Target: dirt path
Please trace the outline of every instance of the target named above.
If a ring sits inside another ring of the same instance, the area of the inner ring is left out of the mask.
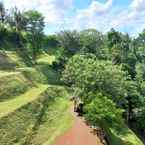
[[[75,114],[74,115],[75,119],[73,127],[66,133],[62,136],[58,137],[56,141],[53,145],[102,145],[97,137],[97,136],[92,133],[92,129],[88,126],[85,124],[84,120],[79,117]]]

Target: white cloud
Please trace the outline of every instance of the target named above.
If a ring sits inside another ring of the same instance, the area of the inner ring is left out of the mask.
[[[118,10],[116,6],[115,4],[114,6],[113,0],[106,0],[106,2],[102,3],[97,0],[92,0],[92,1],[88,6],[88,7],[83,9],[79,9],[73,5],[73,0],[2,0],[8,9],[12,7],[17,6],[19,9],[24,10],[35,9],[41,12],[45,17],[45,22],[47,23],[47,27],[46,30],[50,29],[54,30],[67,29],[79,29],[77,30],[88,28],[95,28],[101,31],[105,32],[109,30],[109,29],[113,27],[119,30],[131,29],[131,34],[135,34],[141,30],[143,28],[145,28],[145,0],[132,0],[132,1],[126,8]]]
[[[127,9],[122,11],[117,15],[115,15],[111,23],[112,27],[116,28],[120,29],[118,28],[122,28],[129,27],[127,28],[132,29],[130,33],[132,34],[136,34],[138,31],[139,30],[143,29],[144,26],[145,28],[145,22],[144,18],[145,14],[145,0],[133,0],[133,2],[129,5]]]
[[[103,32],[105,32],[109,30],[109,29],[113,27],[114,28],[125,32],[129,32],[131,35],[135,35],[144,28],[145,28],[145,18],[144,20],[145,14],[145,0],[133,0],[130,4],[126,9],[121,9],[119,12],[115,11],[115,7],[112,0],[109,0],[105,3],[100,3],[97,1],[92,1],[92,2],[88,7],[88,8],[81,10],[79,10],[75,18],[74,27],[72,27],[78,29],[91,28],[95,28]]]
[[[11,8],[16,7],[21,10],[26,10],[35,9],[41,12],[45,17],[45,21],[50,24],[54,24],[59,23],[62,21],[63,21],[65,14],[66,11],[72,6],[73,0],[60,0],[62,1],[58,0],[3,0],[4,4],[5,4],[6,8],[10,9]]]
[[[97,1],[94,0],[87,8],[82,10],[78,10],[76,16],[72,19],[76,19],[75,20],[73,24],[73,28],[76,29],[92,28],[96,28],[100,30],[103,26],[105,30],[106,29],[104,24],[109,20],[105,19],[106,16],[111,9],[112,8],[113,0],[109,0],[105,3],[101,3]]]
[[[145,0],[133,0],[133,1],[130,6],[133,10],[140,11],[145,9]]]
[[[87,7],[89,8],[84,9],[79,11],[79,17],[89,17],[93,16],[97,14],[101,14],[106,13],[109,9],[110,11],[111,6],[112,8],[112,3],[113,1],[112,0],[108,0],[105,4],[103,4],[99,2],[94,0],[95,1],[91,1],[93,2]]]

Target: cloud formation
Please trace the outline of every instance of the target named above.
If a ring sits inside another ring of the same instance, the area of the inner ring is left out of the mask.
[[[113,27],[119,30],[124,32],[128,32],[133,35],[145,28],[145,0],[132,0],[132,2],[128,5],[122,8],[120,8],[119,2],[118,0],[118,5],[115,5],[115,0],[107,0],[104,2],[100,2],[97,0],[90,0],[90,2],[87,7],[81,8],[81,9],[77,7],[78,6],[73,3],[77,0],[0,0],[4,2],[5,6],[9,9],[16,6],[17,7],[22,10],[24,10],[35,9],[39,11],[45,16],[46,28],[46,32],[54,32],[59,30],[63,28],[66,29],[76,29],[80,30],[86,28],[95,28],[101,31],[105,32],[109,30],[109,29]],[[119,9],[116,8],[119,7]]]

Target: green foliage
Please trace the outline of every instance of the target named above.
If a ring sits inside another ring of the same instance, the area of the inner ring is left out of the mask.
[[[122,101],[121,98],[123,98],[125,93],[125,89],[124,87],[126,78],[126,73],[121,70],[121,66],[118,66],[114,65],[109,61],[98,61],[94,55],[76,55],[71,59],[70,59],[68,63],[64,72],[63,73],[63,79],[66,83],[70,85],[73,84],[77,87],[82,89],[84,93],[84,94],[88,92],[100,91],[104,94],[111,96],[114,101],[118,103],[117,104],[121,102]]]
[[[5,101],[6,99],[14,98],[0,105],[0,110],[2,110],[2,116],[16,110],[23,105],[25,106],[38,98],[37,93],[45,88],[43,85],[35,92],[33,92],[37,96],[32,96],[32,92],[36,89],[30,91],[23,95],[19,94],[25,93],[31,86],[37,86],[37,83],[47,83],[55,85],[62,84],[60,80],[60,75],[62,74],[62,79],[66,85],[70,86],[79,90],[77,95],[81,98],[85,105],[86,114],[88,118],[94,121],[100,120],[105,121],[104,127],[108,133],[112,145],[120,145],[125,144],[132,145],[133,143],[137,145],[142,144],[130,130],[122,123],[119,129],[119,123],[123,122],[120,110],[124,109],[124,117],[127,123],[130,125],[133,119],[138,130],[142,130],[138,125],[141,121],[144,133],[144,113],[145,91],[145,70],[144,66],[145,58],[145,31],[141,32],[137,38],[133,39],[128,34],[124,34],[112,29],[105,34],[103,34],[94,29],[89,29],[79,32],[75,31],[62,31],[55,35],[45,35],[43,31],[44,29],[44,18],[40,12],[33,10],[21,11],[16,8],[6,11],[6,10],[2,2],[0,2],[0,49],[4,51],[0,53],[0,70],[14,70],[16,69],[21,72],[5,72],[5,74],[0,73],[0,82],[1,86],[0,91],[0,98]],[[9,134],[3,137],[5,141],[10,135],[13,139],[7,144],[12,144],[15,142],[19,142],[19,138],[23,138],[23,142],[27,144],[31,143],[31,139],[39,142],[39,137],[35,140],[33,135],[37,132],[37,126],[39,126],[45,111],[44,110],[48,107],[44,100],[35,108],[38,112],[29,113],[24,108],[24,112],[19,114],[23,116],[23,113],[27,112],[24,120],[29,116],[31,126],[22,122],[24,121],[20,120],[17,130],[20,130],[20,134],[15,134],[15,124],[12,122],[9,123],[14,125],[10,128],[15,135],[15,137]],[[51,96],[65,96],[67,93],[60,89],[51,88],[52,92],[50,91]],[[40,56],[44,50],[47,51],[51,56],[45,55]],[[14,50],[18,53],[8,53],[3,50]],[[113,121],[113,126],[110,127],[110,120]],[[126,135],[128,139],[121,139]],[[33,105],[28,109],[29,110],[33,109]],[[18,116],[14,119],[17,123]],[[54,53],[56,57],[51,57]],[[36,66],[32,69],[33,64]],[[26,68],[28,65],[31,68]],[[34,127],[32,124],[35,122]],[[133,141],[128,141],[129,139]]]
[[[67,57],[74,55],[76,52],[80,51],[80,40],[79,33],[76,31],[60,31],[62,32],[58,33],[58,40],[60,44],[61,47],[64,48],[64,55]]]
[[[115,121],[116,122],[121,122],[123,121],[122,117],[122,113],[123,111],[121,109],[117,108],[115,103],[111,100],[107,98],[109,97],[104,96],[100,93],[95,93],[94,95],[93,93],[91,98],[93,98],[91,102],[87,104],[84,108],[85,114],[85,116],[89,122],[90,121],[93,125],[96,125],[96,121],[97,122],[101,121],[100,122],[104,120],[110,122],[110,123]]]
[[[98,125],[102,127],[105,131],[109,142],[110,142],[111,145],[143,145],[143,144],[136,136],[124,123],[122,116],[123,110],[120,109],[116,107],[116,104],[111,100],[104,96],[100,93],[96,93],[92,98],[94,98],[91,102],[84,107],[85,115],[86,119],[93,125],[95,126]]]
[[[145,108],[144,108],[140,109],[140,110],[137,115],[137,123],[135,125],[136,127],[140,132],[143,136],[144,139],[145,135],[145,123],[144,125],[145,119]]]
[[[86,30],[82,31],[81,30],[80,35],[81,51],[83,51],[83,53],[90,53],[94,54],[99,58],[104,58],[106,57],[105,54],[106,53],[104,49],[105,49],[104,46],[104,36],[102,35],[103,34],[94,29],[88,29]]]
[[[53,48],[54,48],[54,49],[58,47],[59,41],[58,43],[57,36],[55,35],[49,35],[51,36],[47,36],[43,38],[43,47],[47,50]]]
[[[135,117],[134,110],[138,109],[142,106],[144,99],[140,93],[139,88],[136,81],[132,80],[131,79],[127,72],[124,71],[124,67],[120,65],[115,65],[110,61],[98,60],[95,55],[91,54],[77,54],[70,59],[66,65],[63,75],[62,79],[67,85],[72,86],[80,90],[77,95],[81,98],[84,103],[84,112],[87,119],[94,125],[98,123],[105,129],[110,139],[110,143],[114,145],[118,144],[121,145],[126,144],[130,145],[137,144],[142,144],[140,140],[135,136],[133,132],[128,129],[125,125],[123,117],[126,113],[125,119],[130,121],[131,119]],[[128,135],[128,138],[133,139],[133,141],[131,141],[124,136]],[[118,127],[125,126],[124,130]],[[125,109],[123,114],[122,109]],[[107,127],[111,127],[111,131],[109,128]],[[123,132],[125,129],[127,132]],[[108,124],[112,124],[111,126]]]
[[[44,18],[41,13],[38,13],[40,12],[30,10],[30,11],[25,12],[24,15],[25,18],[27,22],[26,25],[27,36],[26,38],[28,43],[30,44],[30,48],[32,49],[32,56],[34,63],[36,60],[37,56],[40,51],[40,49],[42,45],[43,36],[44,22]]]

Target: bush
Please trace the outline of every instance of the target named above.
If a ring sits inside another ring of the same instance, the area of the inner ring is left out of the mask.
[[[122,116],[122,114],[123,110],[117,108],[115,104],[112,100],[108,99],[108,97],[104,96],[100,93],[99,93],[96,95],[90,97],[95,98],[88,104],[86,104],[84,108],[85,114],[86,119],[91,122],[91,123],[95,125],[98,120],[105,120],[109,122],[111,122],[116,121],[121,122],[123,121]]]

